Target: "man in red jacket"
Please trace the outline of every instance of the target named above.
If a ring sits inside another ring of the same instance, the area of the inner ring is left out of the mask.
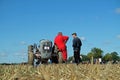
[[[66,63],[67,59],[67,51],[66,42],[68,41],[69,37],[68,36],[64,36],[63,37],[62,32],[59,32],[57,36],[56,36],[54,40],[54,44],[58,47],[59,51],[62,52],[62,57],[63,61],[65,61]]]

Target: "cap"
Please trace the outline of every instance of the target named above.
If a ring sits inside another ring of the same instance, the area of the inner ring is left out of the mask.
[[[77,37],[77,33],[72,33],[72,35],[76,35]]]

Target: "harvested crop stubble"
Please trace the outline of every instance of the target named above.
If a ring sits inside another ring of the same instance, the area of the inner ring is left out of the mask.
[[[37,67],[33,67],[29,65],[0,65],[0,80],[120,80],[120,64],[114,65],[110,64],[102,65],[98,65],[82,64],[77,65],[75,64],[55,64],[43,65],[43,64]]]

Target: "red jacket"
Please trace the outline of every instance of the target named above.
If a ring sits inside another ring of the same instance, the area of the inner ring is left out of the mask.
[[[54,44],[58,46],[57,47],[60,49],[58,50],[66,50],[66,43],[69,38],[68,36],[58,35],[57,35],[54,40]]]

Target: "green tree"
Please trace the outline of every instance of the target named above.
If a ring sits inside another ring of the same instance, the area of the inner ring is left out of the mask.
[[[88,61],[90,59],[86,56],[88,55],[81,54],[82,58],[82,61]],[[68,62],[73,61],[74,57],[72,56],[71,55],[68,59]]]
[[[119,55],[119,60],[117,61],[120,61],[120,57]]]
[[[82,61],[88,61],[90,59],[86,56],[88,55],[85,55],[81,54],[82,58]]]
[[[105,56],[103,58],[104,61],[111,61],[112,59],[112,55],[109,53],[105,54]]]
[[[119,59],[118,53],[117,52],[113,52],[111,53],[112,57],[113,62],[114,61],[118,61]]]
[[[104,51],[99,48],[94,48],[90,51],[93,53],[93,57],[96,58],[102,58],[103,56],[102,52],[103,54],[103,52]]]
[[[93,53],[91,52],[90,51],[87,55],[87,57],[89,60],[93,57]]]

